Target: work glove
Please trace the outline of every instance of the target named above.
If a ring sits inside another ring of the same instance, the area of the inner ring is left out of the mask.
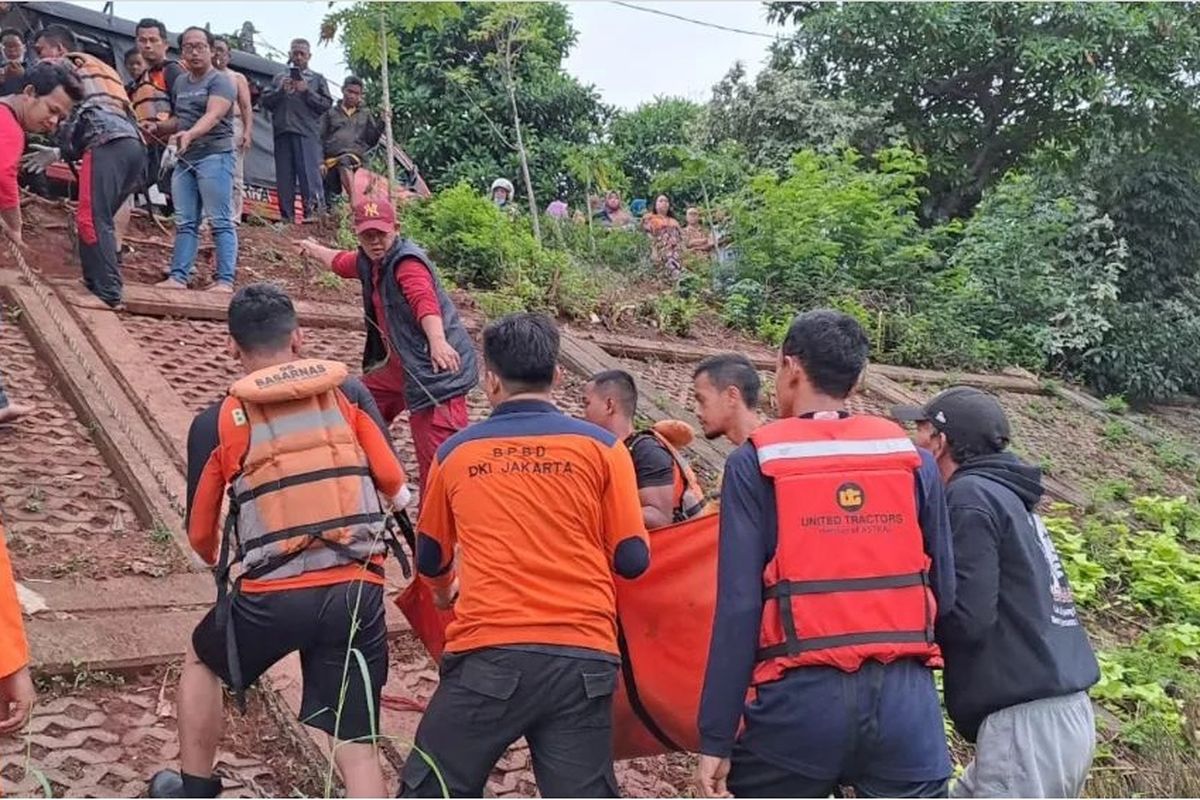
[[[391,499],[393,507],[398,511],[402,511],[408,506],[412,499],[412,494],[410,489],[406,483]]]
[[[44,172],[48,166],[61,159],[61,153],[59,148],[36,144],[30,144],[30,151],[21,158],[21,166],[24,171],[35,174]]]
[[[169,194],[173,173],[177,165],[178,159],[178,150],[177,146],[173,144],[169,144],[164,150],[160,162],[158,172],[158,185],[161,191],[165,194]]]

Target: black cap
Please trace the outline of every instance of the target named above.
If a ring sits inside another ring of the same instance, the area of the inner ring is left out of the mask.
[[[892,415],[897,420],[911,422],[929,422],[935,429],[944,434],[955,444],[979,453],[1000,452],[1008,445],[1010,438],[1010,426],[1004,411],[995,396],[975,388],[962,386],[948,389],[935,396],[923,406],[898,406],[893,408]]]

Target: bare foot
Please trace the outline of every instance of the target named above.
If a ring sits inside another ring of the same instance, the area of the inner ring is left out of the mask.
[[[12,422],[32,412],[32,407],[26,405],[16,404],[12,404],[0,409],[0,424]]]
[[[168,278],[154,285],[157,288],[174,289],[183,290],[187,289],[187,285],[178,281],[173,278]]]

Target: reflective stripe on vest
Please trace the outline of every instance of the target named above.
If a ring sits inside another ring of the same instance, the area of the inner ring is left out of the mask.
[[[918,519],[915,473],[921,462],[916,449],[895,423],[875,417],[853,416],[836,419],[791,419],[769,424],[751,434],[763,473],[773,480],[778,511],[777,550],[763,572],[763,609],[756,666],[752,681],[756,685],[775,680],[794,667],[822,665],[854,672],[868,659],[884,662],[911,657],[933,664],[940,658],[932,637],[936,606],[927,578],[930,565]]]
[[[366,459],[350,421],[343,416],[337,388],[346,377],[346,366],[333,362],[302,360],[256,372],[235,384],[230,394],[239,401],[250,436],[242,468],[230,485],[231,513],[236,513],[237,559],[243,564],[248,578],[277,579],[352,563],[365,563],[388,549],[383,539],[385,517]]]
[[[869,456],[911,452],[916,453],[915,445],[907,438],[883,439],[841,441],[787,442],[763,446],[757,451],[760,464],[783,459],[812,458],[832,456]]]

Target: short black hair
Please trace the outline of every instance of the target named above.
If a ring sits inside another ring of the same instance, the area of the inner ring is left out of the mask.
[[[211,48],[214,43],[214,36],[209,29],[193,25],[186,28],[179,34],[179,43],[181,48],[185,36],[188,32],[197,31],[204,33],[207,44]]]
[[[757,408],[761,387],[761,380],[758,372],[748,357],[739,353],[724,353],[707,358],[700,362],[693,374],[693,380],[705,374],[717,389],[722,391],[732,386],[739,388],[743,401],[747,408],[753,410]]]
[[[356,86],[361,89],[362,89],[364,85],[362,79],[359,77],[354,75],[350,75],[343,81],[343,89],[350,86]]]
[[[138,30],[154,28],[158,30],[160,37],[165,41],[169,41],[167,28],[164,23],[159,20],[152,18],[143,18],[135,25],[135,38]]]
[[[635,415],[638,401],[638,392],[635,380],[628,371],[617,369],[611,369],[593,375],[590,382],[596,389],[615,398],[622,412],[631,418]]]
[[[139,49],[134,47],[126,51],[123,57],[123,61],[126,65],[136,56],[141,57],[141,53]]]
[[[233,48],[228,37],[224,35],[215,35],[213,38],[212,46],[219,42],[224,44],[232,51]]]
[[[298,44],[302,45],[311,52],[311,45],[307,39],[303,38],[293,38],[289,44],[289,50],[293,47]]]
[[[24,36],[20,30],[11,27],[9,28],[0,29],[0,39],[10,36],[15,36],[21,39],[24,44]]]
[[[841,399],[850,395],[866,366],[869,352],[869,339],[861,324],[850,315],[830,309],[818,309],[800,314],[792,321],[782,347],[783,355],[795,357],[802,365],[814,388],[828,396]]]
[[[559,354],[560,336],[555,322],[545,314],[527,313],[515,313],[503,317],[488,325],[482,333],[485,364],[497,375],[509,391],[545,391],[553,385]]]
[[[270,353],[286,348],[291,336],[298,326],[297,316],[293,302],[286,292],[276,284],[266,283],[255,283],[243,287],[232,297],[228,311],[228,326],[230,334],[240,348],[250,353]]]
[[[44,39],[48,39],[58,44],[69,52],[75,52],[78,48],[77,38],[73,32],[68,28],[60,24],[52,24],[47,26],[36,34],[34,38],[34,43]]]
[[[70,99],[75,102],[81,102],[83,98],[83,90],[81,82],[73,70],[64,64],[53,61],[40,61],[25,72],[21,87],[22,91],[26,86],[33,86],[36,96],[43,97],[54,92],[58,87],[62,87]]]

